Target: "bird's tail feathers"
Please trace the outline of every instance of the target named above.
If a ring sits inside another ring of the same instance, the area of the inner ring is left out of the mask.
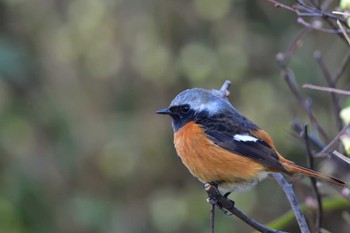
[[[283,165],[288,172],[296,174],[301,174],[312,177],[316,178],[335,184],[339,186],[345,186],[345,184],[344,182],[340,180],[327,175],[323,174],[322,173],[300,165],[296,164],[292,162],[288,161],[289,162],[283,163]]]

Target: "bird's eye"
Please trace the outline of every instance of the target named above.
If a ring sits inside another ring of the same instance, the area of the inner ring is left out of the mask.
[[[190,108],[190,106],[188,105],[182,105],[180,108],[181,112],[185,114],[187,114],[189,112]]]

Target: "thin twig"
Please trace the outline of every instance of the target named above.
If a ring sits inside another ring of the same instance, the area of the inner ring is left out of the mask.
[[[337,30],[337,25],[331,20],[335,20],[340,21],[341,24],[346,26],[348,29],[349,27],[346,21],[346,20],[338,18],[339,17],[335,14],[326,12],[327,8],[328,9],[332,2],[332,0],[328,0],[323,2],[322,7],[319,8],[319,11],[323,13],[322,17],[327,24],[334,30]],[[337,34],[341,40],[342,40],[346,43],[347,41],[343,34],[341,32],[337,33]]]
[[[286,195],[295,215],[300,229],[302,233],[310,233],[310,231],[307,224],[304,216],[301,210],[295,195],[292,188],[292,185],[288,183],[285,179],[282,174],[278,173],[272,173],[272,175],[277,182],[283,190]]]
[[[314,51],[314,57],[318,63],[320,67],[324,77],[327,82],[327,83],[330,88],[335,88],[335,83],[334,83],[332,75],[331,75],[329,70],[324,62],[322,55],[320,51],[316,51],[315,53]],[[343,123],[340,117],[340,115],[341,107],[339,102],[339,98],[335,93],[331,92],[330,92],[333,104],[332,106],[333,106],[334,115],[338,129],[339,130],[341,130],[343,127]]]
[[[350,13],[346,12],[334,11],[332,11],[333,14],[337,14],[342,15],[346,17],[350,17]]]
[[[231,200],[221,195],[218,190],[215,186],[210,184],[211,183],[205,183],[204,188],[208,195],[210,203],[216,205],[220,208],[225,210],[232,214],[233,214],[252,227],[257,230],[261,232],[268,233],[282,233],[282,231],[274,230],[267,227],[257,222],[246,215],[234,206],[234,202]]]
[[[346,35],[342,31],[338,29],[337,25],[333,22],[336,20],[344,27],[350,28],[344,19],[338,18],[337,14],[326,12],[330,4],[330,1],[324,1],[321,7],[320,2],[312,0],[313,6],[310,6],[303,1],[299,0],[296,0],[296,4],[292,6],[287,5],[276,0],[265,0],[273,4],[275,7],[279,7],[294,13],[298,16],[298,22],[308,28],[311,28],[320,31],[328,33],[335,33],[345,42],[347,42]],[[305,21],[303,17],[309,17],[320,18],[324,20],[332,29],[323,28],[315,25],[306,21]]]
[[[303,8],[308,11],[311,12],[319,13],[326,21],[333,29],[335,29],[334,25],[329,21],[327,21],[329,19],[338,20],[342,22],[340,23],[347,24],[346,21],[343,20],[338,18],[337,16],[331,13],[326,12],[322,9],[321,11],[320,7],[314,8],[316,7],[312,7],[304,3],[303,1],[297,0],[298,4]]]
[[[316,180],[314,177],[310,177],[311,183],[316,197],[318,210],[317,213],[317,215],[315,223],[316,232],[319,232],[322,227],[323,215],[322,199],[318,188],[317,185]],[[314,169],[314,158],[311,151],[309,140],[307,125],[305,125],[304,128],[304,136],[305,144],[307,152],[308,164],[311,169]]]
[[[337,24],[341,30],[345,38],[349,45],[350,47],[350,39],[348,34],[343,26],[337,18]]]
[[[329,151],[338,145],[338,142],[341,136],[350,128],[350,124],[346,124],[348,125],[344,126],[342,130],[334,137],[330,143],[319,152],[316,156],[319,157],[326,155],[329,156]]]
[[[348,164],[350,164],[350,158],[349,158],[345,156],[339,152],[337,151],[333,151],[333,155],[334,155],[339,158],[343,161],[347,163]]]
[[[316,90],[321,91],[333,93],[344,95],[349,95],[350,97],[350,91],[348,91],[340,89],[328,87],[319,86],[310,84],[305,84],[301,87],[308,89]]]
[[[328,141],[328,137],[326,133],[323,129],[314,115],[311,108],[310,103],[308,103],[307,99],[305,99],[301,93],[299,88],[296,82],[295,77],[293,71],[288,68],[283,59],[282,62],[278,56],[277,57],[278,62],[280,65],[281,73],[283,77],[287,83],[290,89],[298,101],[302,108],[309,118],[312,124],[322,136],[326,141]],[[284,58],[282,55],[282,59]]]
[[[317,30],[322,32],[338,34],[342,32],[341,31],[340,29],[329,29],[320,27],[306,21],[301,17],[298,17],[297,22],[302,25],[309,28]]]
[[[338,83],[337,82],[341,76],[342,76],[344,72],[346,67],[347,67],[347,64],[350,60],[350,51],[348,51],[348,52],[343,59],[341,64],[339,68],[338,69],[338,70],[334,75],[333,77],[334,83]]]
[[[215,204],[211,204],[210,207],[210,233],[215,233]]]
[[[295,8],[293,7],[289,7],[291,6],[286,5],[275,0],[266,0],[269,2],[273,4],[274,4],[275,7],[277,7],[285,9],[289,11],[297,13],[295,12],[297,12]]]
[[[312,146],[316,147],[320,150],[322,150],[325,146],[325,145],[320,139],[317,134],[313,134],[309,135],[309,142],[312,143]],[[303,134],[303,125],[301,125],[301,123],[295,119],[294,119],[291,126],[292,126],[292,128],[299,138],[301,138]]]
[[[311,29],[306,27],[303,28],[303,29],[299,31],[297,35],[287,50],[286,54],[285,52],[284,55],[284,62],[287,64],[293,54],[295,53],[297,49],[301,48],[303,43],[302,42],[303,38],[305,37],[307,33],[311,31]]]

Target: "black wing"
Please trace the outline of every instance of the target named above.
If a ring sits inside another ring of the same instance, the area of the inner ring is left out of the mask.
[[[207,135],[215,144],[235,154],[249,158],[267,166],[267,167],[278,170],[285,173],[288,173],[281,163],[280,163],[278,155],[275,150],[270,147],[264,140],[260,139],[249,133],[259,129],[255,124],[240,114],[231,113],[229,114],[226,113],[209,117],[202,117],[196,121],[200,124]],[[235,135],[247,136],[242,138],[235,138]],[[252,139],[256,138],[256,140]]]

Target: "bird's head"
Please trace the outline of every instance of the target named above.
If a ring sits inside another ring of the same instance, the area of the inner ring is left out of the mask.
[[[155,113],[159,114],[163,114],[171,116],[173,121],[172,122],[173,128],[175,132],[187,123],[193,120],[198,116],[205,117],[209,117],[216,114],[219,114],[229,109],[233,109],[229,102],[222,98],[216,95],[211,91],[203,89],[197,88],[188,89],[178,94],[172,101],[169,107],[164,109],[159,110]]]

